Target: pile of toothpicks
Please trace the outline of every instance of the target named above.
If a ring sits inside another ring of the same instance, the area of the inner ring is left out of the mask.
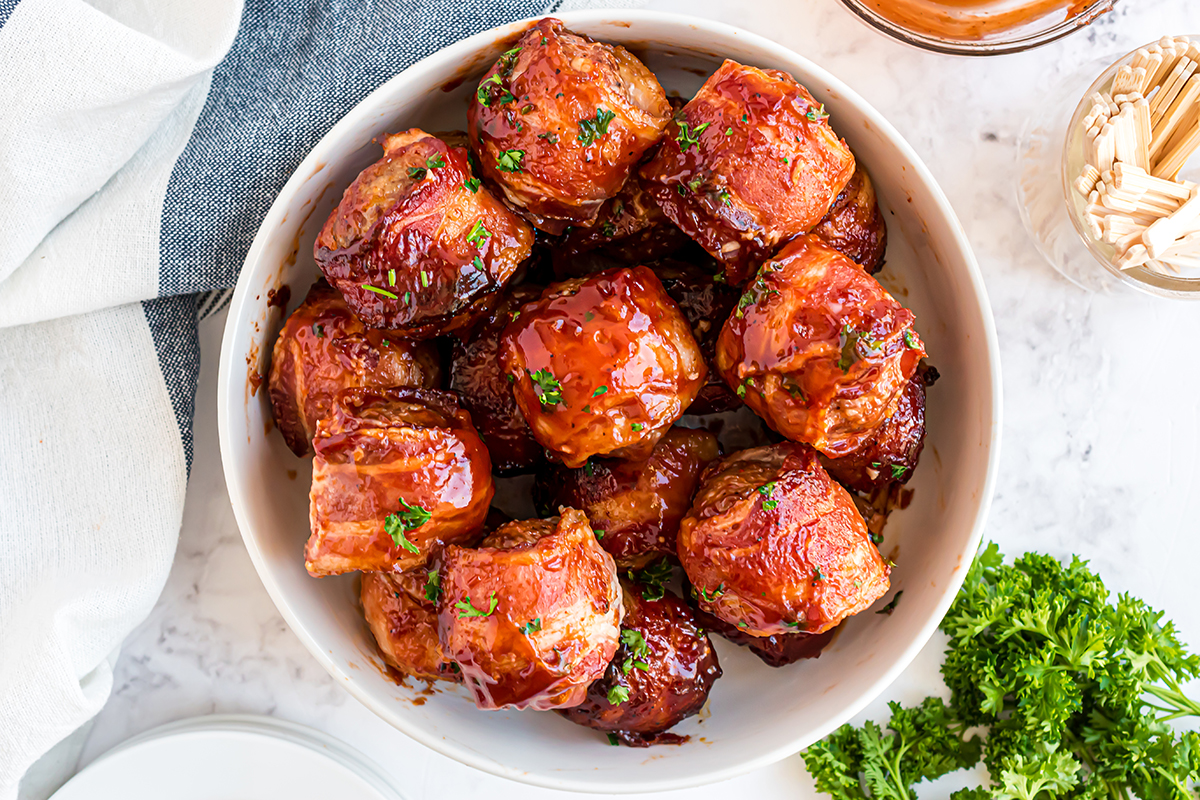
[[[1084,217],[1094,238],[1114,246],[1117,265],[1120,269],[1144,268],[1167,275],[1186,269],[1200,269],[1200,192],[1196,183],[1177,180],[1180,171],[1200,144],[1200,45],[1187,39],[1163,37],[1158,43],[1138,50],[1130,62],[1119,67],[1107,92],[1095,92],[1089,99],[1092,106],[1082,121],[1084,167],[1074,186],[1087,201]]]

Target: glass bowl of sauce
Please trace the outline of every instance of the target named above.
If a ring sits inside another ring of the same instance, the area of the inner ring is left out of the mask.
[[[934,52],[962,55],[996,55],[1023,51],[1056,40],[1084,27],[1112,9],[1117,0],[840,0],[843,4],[871,26],[901,41]]]

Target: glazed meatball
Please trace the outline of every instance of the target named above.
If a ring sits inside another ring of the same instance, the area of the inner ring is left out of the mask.
[[[495,311],[473,331],[469,341],[455,340],[450,364],[450,388],[457,393],[471,414],[472,419],[489,450],[493,467],[500,474],[514,474],[529,471],[544,460],[542,448],[533,437],[529,427],[517,409],[511,382],[501,370],[498,355],[501,332],[525,302],[536,300],[541,295],[541,287],[526,285],[509,288]]]
[[[747,634],[741,629],[697,608],[696,603],[697,594],[692,591],[689,601],[697,623],[705,629],[717,633],[735,644],[746,647],[767,665],[778,668],[801,660],[818,658],[823,650],[832,640],[836,634],[836,628],[817,634],[797,633],[774,634],[764,637]]]
[[[868,493],[889,482],[906,483],[917,463],[922,449],[925,432],[925,413],[926,385],[922,376],[919,372],[909,382],[904,389],[893,413],[881,426],[875,436],[862,447],[847,455],[836,458],[822,457],[822,463],[833,477],[849,488]]]
[[[311,443],[318,421],[329,414],[333,401],[341,391],[353,388],[384,388],[392,386],[436,388],[442,379],[436,351],[430,344],[407,339],[386,331],[369,330],[351,313],[341,296],[321,279],[310,290],[303,304],[288,318],[275,343],[269,378],[269,389],[276,424],[288,445],[297,456],[304,456],[312,451]]]
[[[671,259],[655,263],[654,268],[669,296],[677,303],[687,319],[709,370],[707,381],[686,413],[691,414],[706,414],[730,411],[742,406],[742,402],[727,385],[715,367],[715,350],[722,323],[733,313],[741,293],[724,281],[722,273],[703,268],[699,265]]]
[[[503,369],[513,378],[515,399],[536,440],[568,467],[581,467],[590,456],[607,455],[618,458],[646,459],[659,439],[685,411],[706,381],[707,368],[684,316],[652,271],[645,267],[611,271],[551,286],[537,303],[528,304],[506,328],[501,339],[500,357]]]
[[[690,506],[702,470],[719,456],[719,446],[715,436],[705,431],[672,427],[655,446],[649,458],[640,460],[592,459],[580,470],[552,464],[539,473],[534,489],[535,500],[540,509],[552,509],[563,505],[581,509],[585,512],[601,544],[614,558],[619,568],[639,568],[664,555],[674,559],[679,522]]]
[[[416,128],[403,133],[383,137],[384,157],[363,171],[350,186],[316,238],[313,255],[326,278],[343,294],[349,307],[368,327],[393,329],[414,338],[427,338],[467,327],[489,309],[520,263],[531,253],[533,231],[472,176],[466,149],[451,146]]]
[[[657,141],[671,113],[664,93],[653,74],[624,48],[599,42],[565,29],[559,19],[540,19],[486,74],[468,111],[469,135],[476,146],[484,175],[499,186],[510,204],[523,210],[536,227],[557,235],[570,225],[593,220],[605,200],[616,195],[645,151]]]
[[[318,422],[310,499],[311,534],[305,552],[308,573],[318,577],[353,571],[403,571],[425,565],[431,550],[443,544],[470,540],[483,525],[495,490],[488,452],[453,394],[431,390],[399,388],[375,391],[351,390],[341,394],[329,417]]]
[[[690,242],[687,236],[665,217],[658,205],[644,189],[641,181],[634,174],[616,196],[604,203],[594,224],[587,227],[572,227],[553,252],[555,274],[560,277],[580,277],[615,267],[637,265],[665,257],[679,250]]]
[[[621,646],[602,677],[590,685],[584,703],[559,712],[572,722],[612,734],[629,746],[644,747],[658,743],[679,743],[682,739],[665,732],[679,722],[699,712],[706,702],[713,684],[722,674],[716,652],[684,602],[668,591],[658,600],[645,600],[638,585],[627,586],[624,594],[625,614],[621,631]]]
[[[401,673],[422,679],[460,681],[458,667],[445,659],[437,635],[437,618],[434,601],[439,586],[429,580],[430,572],[423,567],[401,573],[368,572],[362,576],[361,601],[366,621],[375,638],[385,663]]]
[[[678,556],[696,593],[698,607],[753,636],[795,633],[820,634],[869,606],[889,589],[889,572],[848,492],[830,478],[810,448],[790,442],[741,451],[707,468],[691,509],[680,524]]]
[[[871,274],[877,274],[883,267],[887,237],[886,224],[878,204],[873,184],[865,168],[859,163],[850,181],[838,196],[830,210],[812,232],[832,247],[850,258]]]
[[[914,315],[895,301],[874,279],[848,258],[809,234],[792,241],[772,260],[763,265],[721,331],[716,348],[716,367],[727,382],[772,429],[791,440],[806,443],[834,458],[854,451],[871,439],[893,411],[926,351],[913,327]]]
[[[640,171],[648,189],[671,220],[725,265],[728,282],[740,285],[751,275],[752,266],[771,254],[779,244],[796,235],[807,232],[822,219],[855,171],[854,155],[832,130],[824,110],[800,84],[784,71],[757,69],[726,60],[668,126],[660,149]]]
[[[442,594],[438,604],[439,637],[447,656],[460,667],[466,684],[480,709],[512,708],[542,710],[571,707],[584,701],[588,685],[602,674],[617,648],[622,611],[620,588],[613,559],[599,546],[583,512],[563,507],[560,517],[507,523],[488,536],[477,550],[451,545],[446,550],[441,575]]]

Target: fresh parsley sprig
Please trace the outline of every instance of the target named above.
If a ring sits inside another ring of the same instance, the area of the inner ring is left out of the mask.
[[[1125,593],[1113,599],[1099,577],[1077,556],[1069,564],[1032,552],[1007,565],[994,543],[976,557],[962,589],[940,627],[950,638],[941,672],[951,692],[949,704],[933,697],[908,710],[893,703],[887,734],[872,722],[858,729],[847,725],[802,754],[819,790],[841,800],[914,800],[913,785],[985,761],[992,786],[963,789],[951,795],[952,800],[1192,800],[1200,777],[1200,732],[1176,732],[1167,723],[1186,717],[1200,717],[1200,704],[1183,693],[1182,685],[1200,676],[1200,658],[1187,652],[1164,615]],[[986,744],[965,733],[976,726],[986,729]]]

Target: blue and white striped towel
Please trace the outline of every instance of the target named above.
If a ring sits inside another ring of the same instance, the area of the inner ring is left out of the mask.
[[[475,32],[525,16],[592,4],[578,0],[201,0],[0,0],[0,800],[10,800],[29,764],[99,711],[111,690],[111,668],[121,641],[150,611],[166,579],[174,555],[192,449],[191,424],[198,368],[197,315],[221,309],[260,220],[293,169],[332,124],[375,87],[423,56]]]

